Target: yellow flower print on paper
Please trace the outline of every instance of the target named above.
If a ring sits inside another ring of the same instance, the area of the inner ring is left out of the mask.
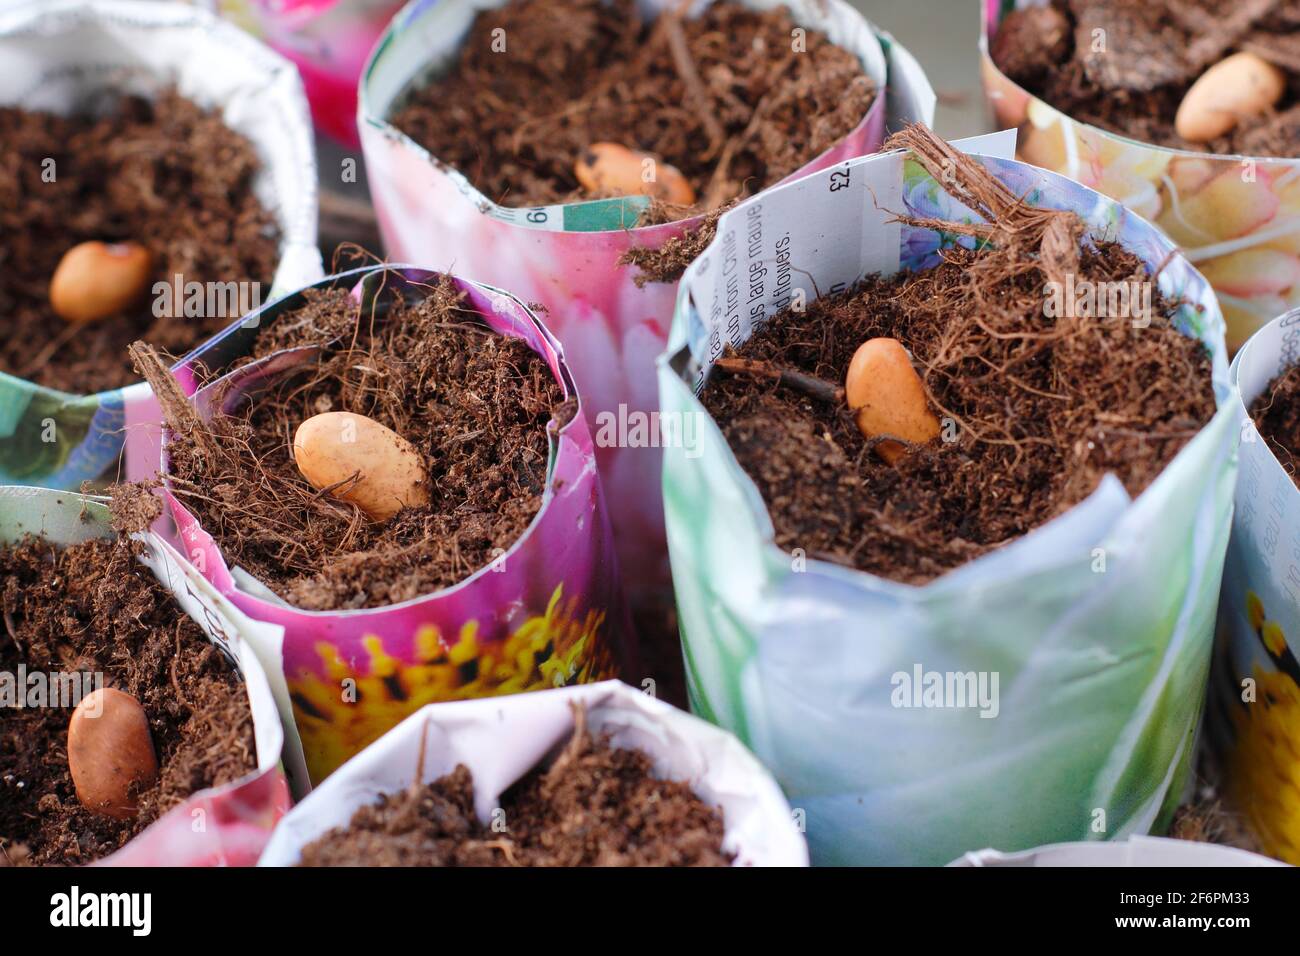
[[[416,632],[415,662],[405,662],[390,655],[378,637],[367,637],[364,642],[368,658],[364,666],[350,667],[333,645],[322,641],[316,648],[327,676],[311,673],[289,677],[290,692],[311,778],[315,783],[407,716],[428,703],[500,695],[603,680],[616,675],[616,667],[607,643],[598,637],[605,620],[605,612],[578,613],[576,599],[563,600],[562,587],[556,588],[544,613],[530,617],[503,640],[481,642],[479,621],[466,621],[453,639],[446,639],[430,624]]]
[[[1265,852],[1293,864],[1300,864],[1300,683],[1296,682],[1300,672],[1280,624],[1267,618],[1263,603],[1254,591],[1246,592],[1246,613],[1250,624],[1278,669],[1253,668],[1254,700],[1234,709],[1234,719],[1237,741],[1229,764],[1230,788]]]

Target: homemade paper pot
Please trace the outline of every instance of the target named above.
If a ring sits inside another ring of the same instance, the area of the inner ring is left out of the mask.
[[[463,764],[473,773],[476,815],[485,822],[490,820],[503,792],[532,769],[555,755],[570,738],[574,725],[573,704],[585,705],[591,734],[610,733],[613,746],[640,749],[652,758],[655,776],[687,782],[699,798],[723,811],[725,850],[736,853],[735,866],[807,866],[809,853],[789,807],[769,773],[733,736],[618,681],[492,700],[475,700],[423,708],[351,760],[285,817],[258,863],[262,866],[287,866],[299,863],[302,848],[334,828],[346,826],[357,809],[410,786],[422,769],[421,782],[433,782]]]
[[[202,606],[196,599],[204,584],[166,573],[168,545],[153,533],[140,536],[147,548],[143,559],[176,601],[178,614],[187,613],[223,652],[242,675],[252,712],[258,769],[243,778],[223,786],[200,790],[161,817],[116,852],[96,862],[100,866],[184,866],[253,865],[262,851],[273,827],[290,806],[289,788],[281,761],[285,734],[267,676],[251,645],[266,638],[267,627],[250,621],[214,593],[204,593]],[[31,534],[63,547],[99,537],[114,537],[103,499],[52,490],[0,485],[0,539],[8,546]],[[285,767],[293,767],[295,754],[285,750]]]
[[[455,271],[511,290],[524,301],[547,306],[546,321],[563,344],[586,403],[589,424],[598,438],[597,457],[613,509],[616,542],[630,593],[657,591],[667,583],[662,507],[658,484],[661,461],[658,447],[628,447],[632,442],[600,439],[602,418],[631,436],[634,423],[656,408],[653,358],[663,349],[675,295],[673,283],[634,284],[640,270],[618,262],[632,248],[654,248],[701,225],[701,217],[637,229],[634,224],[649,200],[635,197],[532,208],[502,207],[387,122],[406,91],[449,67],[479,10],[504,6],[505,0],[416,0],[403,9],[379,42],[361,79],[358,120],[370,187],[388,256]],[[932,122],[935,96],[918,65],[903,48],[841,0],[801,0],[787,4],[794,22],[820,31],[857,56],[884,96],[878,96],[857,129],[787,179],[878,149],[885,129],[909,121]],[[653,16],[669,5],[668,0],[644,0],[643,15]],[[739,0],[758,10],[783,5],[775,0]]]
[[[1047,0],[982,0],[981,67],[986,96],[999,126],[1019,128],[1017,158],[1062,174],[1114,198],[1162,228],[1214,286],[1227,324],[1227,343],[1234,352],[1251,334],[1276,316],[1300,304],[1300,160],[1217,154],[1159,147],[1079,122],[1034,96],[1000,72],[987,53],[1002,19],[1015,8],[1046,4]]]
[[[317,781],[412,712],[430,702],[504,694],[600,680],[614,676],[633,649],[591,437],[581,414],[561,426],[553,418],[548,427],[550,448],[543,505],[527,529],[503,554],[453,586],[405,602],[371,609],[311,611],[294,608],[241,568],[229,568],[218,545],[164,482],[163,496],[175,528],[167,530],[188,562],[246,615],[283,627],[283,638],[264,650],[282,676],[313,781]],[[258,332],[303,303],[302,290],[251,314],[199,349],[173,372],[205,417],[211,417],[213,397],[225,394],[226,408],[257,395],[258,387],[318,355],[316,346],[276,352],[199,388],[199,365],[221,370],[249,350]],[[482,322],[497,333],[522,339],[546,360],[566,398],[579,398],[559,347],[548,331],[518,300],[496,288],[452,277]],[[399,265],[364,268],[323,280],[311,288],[353,287],[353,296],[382,319],[398,289],[410,302],[422,298],[421,285],[436,274]],[[164,429],[164,477],[169,433]]]
[[[1231,364],[1234,411],[1241,427],[1240,476],[1219,608],[1218,634],[1207,724],[1219,754],[1226,789],[1265,852],[1300,865],[1300,670],[1294,644],[1300,631],[1297,591],[1300,583],[1300,492],[1256,427],[1247,410],[1275,378],[1300,361],[1300,310],[1294,310],[1268,324],[1247,342]]]
[[[236,28],[188,5],[122,0],[51,0],[0,12],[0,103],[63,114],[98,102],[106,90],[150,96],[169,83],[201,106],[220,107],[225,123],[251,140],[264,167],[254,185],[258,198],[275,215],[281,234],[280,259],[271,289],[262,291],[264,301],[319,278],[323,274],[316,244],[316,171],[310,122],[300,82],[293,66]],[[83,481],[116,476],[126,432],[137,432],[157,440],[157,406],[144,382],[91,395],[72,395],[0,372],[0,482],[77,489]],[[132,443],[144,456],[127,462],[127,474],[140,478],[156,470],[157,453],[146,453],[146,441]],[[47,441],[50,422],[55,428],[57,441]]]
[[[1238,423],[1218,305],[1207,281],[1176,253],[1159,273],[1158,288],[1179,306],[1177,325],[1211,350],[1218,412],[1141,496],[1132,500],[1112,474],[1085,500],[1049,524],[924,586],[904,585],[828,562],[795,558],[777,547],[764,503],[694,394],[723,345],[745,342],[755,321],[773,321],[777,296],[812,299],[871,274],[932,268],[942,247],[969,240],[889,221],[891,214],[965,222],[979,221],[911,160],[895,153],[859,159],[769,192],[721,217],[716,240],[688,270],[681,284],[668,352],[658,360],[662,413],[698,419],[698,440],[665,448],[664,492],[668,535],[693,710],[737,734],[774,773],[797,810],[804,809],[813,861],[822,864],[940,864],[980,845],[1015,851],[1049,842],[1123,837],[1166,825],[1188,770],[1209,667],[1212,622],[1231,515]],[[1120,205],[1062,177],[1013,160],[983,158],[985,166],[1028,204],[1078,212],[1094,236],[1116,239],[1154,269],[1175,251],[1167,237]],[[913,676],[917,670],[999,678],[995,711],[894,707],[895,675]],[[745,280],[743,309],[729,308],[726,287],[758,261],[769,271],[760,295]]]

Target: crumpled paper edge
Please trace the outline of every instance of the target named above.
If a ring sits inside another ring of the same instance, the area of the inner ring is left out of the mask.
[[[808,852],[790,808],[771,776],[733,735],[617,681],[503,697],[433,704],[416,712],[341,767],[281,821],[264,852],[258,866],[289,866],[299,861],[301,848],[335,827],[345,826],[355,810],[412,783],[424,743],[423,782],[434,781],[463,763],[474,773],[476,813],[483,822],[489,820],[502,792],[567,741],[573,726],[571,703],[585,704],[592,733],[610,732],[615,746],[640,748],[652,756],[658,775],[688,782],[701,798],[724,811],[725,849],[736,853],[735,866],[807,866]]]

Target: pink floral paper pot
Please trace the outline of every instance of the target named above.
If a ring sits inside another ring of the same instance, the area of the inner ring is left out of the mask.
[[[99,866],[250,866],[257,861],[275,826],[290,807],[290,779],[300,795],[309,790],[295,741],[286,745],[286,734],[268,676],[253,645],[267,641],[269,626],[249,620],[203,583],[169,571],[176,566],[169,544],[152,533],[140,536],[145,549],[142,559],[169,592],[182,612],[192,617],[241,673],[252,710],[257,768],[242,778],[222,786],[200,790],[162,816],[115,853],[96,862]],[[0,486],[0,540],[11,543],[30,533],[63,546],[113,534],[103,499],[41,488]]]
[[[633,227],[646,200],[638,197],[531,208],[501,207],[387,121],[404,92],[454,55],[479,9],[502,6],[506,0],[414,0],[401,11],[380,40],[361,79],[358,120],[370,186],[387,252],[393,258],[448,269],[513,290],[524,301],[545,305],[547,323],[562,342],[585,400],[603,478],[610,496],[617,545],[631,596],[663,588],[668,578],[659,478],[661,449],[631,439],[638,427],[657,407],[654,358],[664,347],[675,295],[674,283],[634,283],[639,271],[618,261],[631,248],[655,248],[701,224],[699,218],[640,228]],[[934,94],[915,60],[889,36],[873,27],[842,0],[793,0],[787,5],[796,23],[822,31],[858,57],[885,96],[878,96],[858,126],[846,137],[786,179],[792,179],[878,149],[887,124],[933,120]],[[668,0],[652,0],[646,5],[657,13]],[[773,3],[742,0],[755,8]]]
[[[984,0],[981,57],[984,91],[999,126],[1019,128],[1017,158],[1070,177],[1119,201],[1163,229],[1213,285],[1227,321],[1227,342],[1233,352],[1268,321],[1300,304],[1300,160],[1211,154],[1154,146],[1074,120],[1020,87],[997,68],[987,51],[1002,19],[1015,8],[1043,4],[1047,0]]]
[[[250,32],[295,64],[301,77],[317,128],[346,146],[359,146],[356,123],[357,82],[372,46],[406,0],[209,0],[219,13]]]
[[[308,612],[291,606],[246,572],[228,564],[217,543],[164,483],[163,495],[172,524],[166,533],[191,567],[249,617],[281,627],[284,635],[262,653],[280,662],[279,669],[312,780],[316,782],[409,714],[428,703],[513,693],[607,679],[627,665],[634,650],[591,435],[581,413],[561,425],[552,419],[546,489],[539,514],[503,555],[455,585],[402,603],[371,609]],[[218,395],[228,404],[257,395],[258,386],[315,355],[311,348],[276,352],[198,388],[197,364],[218,370],[247,351],[257,333],[303,301],[297,292],[230,327],[173,372],[207,417]],[[567,399],[579,396],[560,348],[548,330],[513,296],[487,285],[453,278],[482,322],[499,334],[521,338],[545,359]],[[312,288],[354,285],[352,294],[382,317],[396,290],[412,301],[433,273],[404,266],[364,268],[324,280]],[[164,430],[164,479],[168,435]]]

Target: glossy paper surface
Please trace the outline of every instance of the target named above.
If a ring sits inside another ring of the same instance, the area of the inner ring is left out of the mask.
[[[818,864],[943,864],[976,846],[1013,850],[1059,841],[1115,838],[1161,826],[1177,804],[1205,691],[1215,606],[1231,511],[1238,426],[1218,305],[1208,284],[1182,257],[1173,257],[1159,274],[1159,289],[1182,304],[1177,322],[1211,350],[1218,413],[1136,501],[1110,475],[1090,497],[1044,527],[918,588],[810,558],[801,560],[776,547],[766,507],[693,391],[724,344],[747,339],[754,319],[770,319],[797,289],[809,300],[872,272],[929,269],[943,246],[970,240],[888,221],[891,213],[969,222],[975,217],[914,162],[897,153],[856,160],[766,193],[723,216],[714,244],[690,267],[680,289],[668,353],[660,361],[661,412],[703,419],[698,446],[665,450],[665,509],[693,710],[739,735],[774,773],[796,809],[806,810],[812,859]],[[1017,162],[986,157],[985,166],[1029,204],[1076,211],[1095,235],[1117,239],[1154,269],[1173,248],[1166,237],[1110,199],[1054,174]],[[943,709],[895,706],[896,675],[913,675],[918,666],[925,672],[998,676],[996,708]],[[773,264],[773,279],[746,310],[735,307],[730,285],[757,260]],[[783,248],[799,271],[782,280],[779,257]]]

